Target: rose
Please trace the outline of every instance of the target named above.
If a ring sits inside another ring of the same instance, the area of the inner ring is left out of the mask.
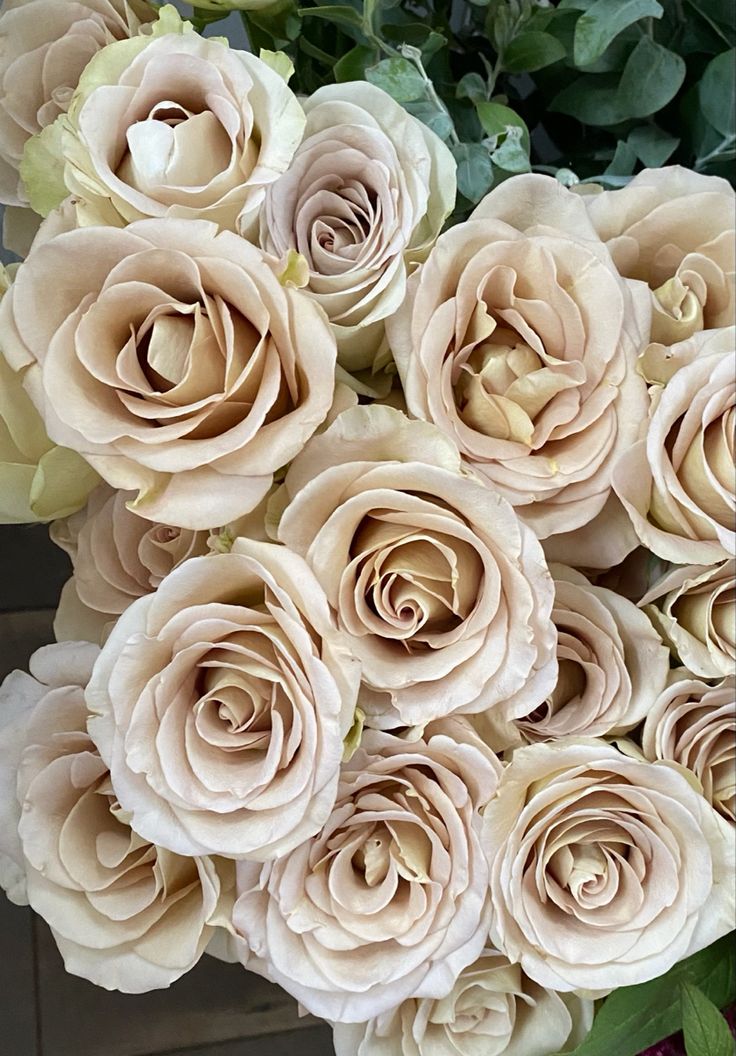
[[[555,559],[573,563],[582,562],[580,530],[586,528],[595,541],[591,549],[611,551],[606,564],[617,563],[636,542],[611,537],[609,500],[611,473],[618,457],[637,438],[646,410],[646,387],[633,368],[637,351],[648,337],[650,310],[645,285],[621,280],[608,253],[591,228],[583,201],[549,177],[526,175],[508,179],[482,201],[468,222],[447,230],[411,281],[405,306],[388,322],[388,335],[412,415],[433,422],[454,440],[466,461],[512,504],[541,539],[570,532],[570,545],[555,552]]]
[[[736,561],[730,559],[717,566],[686,566],[673,569],[658,580],[639,602],[673,651],[691,672],[706,678],[717,678],[732,672],[736,661]]]
[[[656,387],[645,437],[623,454],[614,470],[613,485],[643,545],[669,562],[712,564],[736,552],[733,441],[736,395],[733,366],[733,353],[736,327],[700,332],[690,339],[690,351],[696,357],[679,368],[663,389]],[[680,353],[676,345],[672,355]]]
[[[0,20],[0,202],[14,206],[25,206],[27,198],[19,172],[24,147],[29,138],[51,124],[58,115],[65,112],[85,66],[97,52],[111,42],[135,36],[143,25],[156,18],[153,9],[143,0],[5,0]]]
[[[518,965],[512,965],[494,949],[487,948],[478,960],[462,971],[449,994],[437,1000],[412,999],[365,1024],[335,1024],[333,1039],[337,1056],[546,1056],[553,1051],[573,1047],[584,1038],[592,1023],[593,1002],[573,995],[561,995],[538,985],[524,975]]]
[[[50,530],[51,539],[71,556],[74,573],[64,586],[55,619],[56,640],[88,639],[94,641],[102,641],[118,616],[136,599],[154,591],[169,572],[191,556],[202,556],[208,552],[207,533],[175,528],[146,520],[127,509],[127,503],[135,498],[133,493],[116,491],[102,484],[90,496],[86,507],[71,517],[54,523]]]
[[[280,258],[293,248],[303,255],[309,268],[308,290],[327,313],[337,338],[339,363],[350,372],[373,367],[382,344],[385,320],[400,307],[405,293],[407,265],[424,257],[455,203],[455,163],[449,151],[434,133],[410,115],[381,89],[363,81],[321,87],[304,104],[307,120],[304,138],[287,172],[268,188],[260,222],[260,245]]]
[[[504,773],[497,794],[485,810],[484,844],[491,863],[492,943],[537,982],[560,991],[603,990],[640,983],[664,974],[674,964],[731,931],[735,912],[732,855],[732,830],[677,769],[627,757],[603,741],[569,739],[517,749]]]
[[[699,330],[728,326],[736,322],[734,303],[734,212],[735,208],[734,191],[725,179],[700,174],[678,166],[641,171],[625,188],[584,197],[592,223],[609,249],[621,275],[647,282],[652,291],[652,340],[668,345],[684,340]]]
[[[250,952],[248,966],[280,984],[311,1012],[335,1021],[359,1022],[383,1013],[409,997],[440,997],[448,993],[459,973],[480,954],[487,936],[490,910],[487,866],[478,837],[479,810],[494,793],[500,764],[460,721],[452,719],[446,728],[439,724],[426,740],[408,741],[377,731],[366,732],[360,749],[343,768],[337,800],[329,820],[320,833],[285,856],[262,867],[249,863],[238,863],[238,895],[232,922]]]
[[[328,413],[334,388],[335,342],[320,310],[299,290],[282,287],[258,250],[231,232],[218,233],[213,223],[169,219],[134,223],[126,229],[88,228],[62,233],[35,247],[0,305],[0,328],[4,352],[42,414],[51,439],[81,452],[113,487],[139,491],[133,512],[164,523],[195,530],[224,524],[253,509],[270,488],[273,471],[292,459]]]
[[[278,539],[305,557],[323,587],[352,652],[362,662],[363,680],[360,701],[370,726],[419,726],[453,712],[477,712],[501,705],[532,710],[552,690],[556,675],[554,627],[550,620],[553,587],[538,542],[502,498],[462,472],[458,453],[450,441],[432,426],[409,419],[390,407],[376,405],[345,411],[327,431],[312,440],[289,468],[279,502],[284,511],[278,527]]]
[[[83,75],[68,114],[55,132],[65,161],[64,182],[79,201],[77,212],[81,223],[120,225],[147,217],[203,218],[217,222],[221,228],[253,232],[264,198],[266,186],[287,169],[303,132],[305,118],[301,107],[281,76],[254,55],[231,48],[220,40],[201,38],[167,5],[152,36],[109,46],[92,60]]]
[[[331,624],[325,597],[305,563],[284,547],[238,539],[230,553],[190,559],[169,574],[155,593],[139,599],[122,615],[105,643],[86,694],[93,713],[89,729],[110,769],[119,800],[141,835],[180,854],[219,854],[263,860],[283,854],[318,831],[327,820],[335,799],[344,738],[353,720],[358,678],[357,666],[344,649]]]
[[[81,507],[98,480],[97,476],[77,453],[54,445],[47,436],[41,418],[22,386],[20,376],[13,371],[0,350],[0,523],[25,523],[50,520],[68,515]],[[10,286],[11,276],[0,264],[0,299]]]
[[[40,649],[30,661],[34,679],[15,671],[3,685],[2,696],[24,719],[14,730],[16,744],[3,736],[0,741],[0,758],[11,773],[17,771],[17,824],[2,829],[3,842],[18,836],[30,905],[49,923],[68,971],[104,987],[134,993],[165,987],[195,965],[218,924],[226,925],[232,884],[232,865],[203,858],[183,858],[149,844],[130,828],[129,818],[118,803],[108,771],[87,733],[83,685],[97,649],[85,643],[69,643]],[[3,794],[3,807],[7,810],[10,797]]]
[[[660,692],[664,689],[669,671],[669,652],[645,615],[631,602],[610,590],[593,585],[581,574],[558,564],[550,567],[555,583],[555,602],[552,615],[558,634],[557,654],[559,669],[557,683],[551,695],[529,716],[516,715],[514,724],[523,737],[531,742],[569,736],[599,736],[627,731],[643,720]]]
[[[687,672],[662,692],[647,716],[642,733],[642,749],[649,760],[671,760],[691,770],[701,783],[705,797],[712,806],[731,822],[736,821],[736,681],[732,675],[715,686],[687,677]]]

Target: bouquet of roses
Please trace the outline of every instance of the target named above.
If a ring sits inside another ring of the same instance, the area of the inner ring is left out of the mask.
[[[56,613],[55,639],[0,688],[0,880],[12,901],[30,904],[49,924],[69,972],[131,994],[168,986],[208,952],[268,977],[333,1026],[338,1056],[546,1056],[563,1051],[629,1056],[683,1027],[689,1056],[730,1052],[729,1028],[718,1010],[732,1002],[736,853],[734,191],[716,170],[733,152],[723,54],[710,59],[695,90],[709,123],[691,168],[662,165],[681,141],[627,107],[626,72],[641,48],[668,50],[636,21],[662,18],[660,4],[510,2],[431,12],[418,35],[404,5],[204,3],[189,17],[136,0],[7,0],[0,21],[0,180],[8,243],[25,259],[6,268],[0,305],[0,511],[5,522],[43,521],[74,565]],[[540,162],[521,112],[547,76],[569,78],[568,48],[609,109],[577,126],[582,147]],[[255,55],[203,30],[240,6]],[[492,46],[455,85],[453,71],[479,26]],[[585,161],[585,125],[599,127]]]

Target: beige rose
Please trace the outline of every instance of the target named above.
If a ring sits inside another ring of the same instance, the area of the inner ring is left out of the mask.
[[[365,1024],[335,1024],[333,1037],[336,1056],[545,1056],[564,1048],[572,1048],[582,1040],[592,1024],[594,1002],[566,994],[560,995],[535,983],[526,977],[518,965],[512,965],[496,951],[488,947],[479,958],[461,972],[451,991],[440,999],[412,999]]]
[[[589,196],[584,199],[592,222],[601,238],[605,241],[621,274],[647,283],[652,291],[652,340],[670,346],[701,330],[733,325],[736,321],[734,294],[736,197],[726,179],[699,174],[678,166],[642,171],[624,188]]]
[[[63,588],[54,624],[57,640],[80,640],[102,641],[117,618],[134,600],[155,590],[168,573],[188,558],[208,554],[208,533],[176,528],[146,520],[128,509],[127,503],[134,501],[135,493],[116,491],[102,484],[91,495],[85,508],[67,519],[55,522],[50,529],[51,539],[70,555],[74,572]]]
[[[190,559],[168,575],[154,594],[139,599],[122,615],[105,643],[86,694],[92,712],[89,729],[109,767],[121,803],[142,835],[180,854],[212,853],[261,861],[285,853],[321,829],[334,805],[344,738],[353,720],[359,672],[333,628],[324,594],[302,559],[275,544],[238,540],[230,553]]]
[[[60,234],[34,248],[0,306],[0,332],[7,359],[19,373],[53,440],[79,451],[112,487],[138,491],[133,511],[154,521],[197,530],[227,523],[253,509],[270,488],[273,472],[290,460],[329,413],[334,389],[335,341],[319,308],[300,290],[282,287],[260,252],[232,232],[219,232],[211,222],[168,219],[136,222],[127,228],[85,228]]]
[[[326,311],[338,343],[338,362],[350,372],[371,369],[383,341],[385,320],[399,308],[404,298],[408,265],[427,255],[455,201],[455,164],[451,154],[437,136],[374,85],[363,81],[323,86],[304,103],[307,120],[304,138],[287,172],[269,187],[260,223],[260,245],[280,258],[293,248],[303,255],[309,269],[307,290]]]
[[[23,387],[21,377],[13,371],[0,350],[0,523],[19,523],[44,522],[73,513],[81,507],[99,479],[97,475],[76,452],[56,446],[47,436],[40,416]],[[0,264],[0,300],[8,289],[16,266],[6,269]]]
[[[719,813],[736,823],[736,679],[731,675],[715,686],[687,677],[687,672],[678,673],[678,679],[662,692],[647,716],[642,733],[642,749],[649,760],[671,760],[691,770],[700,781],[705,797]]]
[[[302,108],[282,77],[256,56],[231,48],[222,39],[202,38],[167,5],[153,37],[109,46],[88,65],[59,131],[66,187],[79,199],[77,211],[81,224],[123,224],[147,217],[203,218],[214,221],[222,228],[253,234],[267,186],[286,170],[301,139],[305,120]]]
[[[376,405],[345,411],[326,432],[312,440],[289,468],[280,500],[285,507],[278,529],[279,540],[305,557],[324,589],[339,624],[364,671],[360,702],[370,725],[388,728],[401,725],[418,726],[453,712],[477,712],[502,704],[532,710],[552,690],[556,676],[555,631],[550,619],[553,587],[538,542],[501,497],[462,472],[458,451],[440,431],[388,407]]]
[[[361,1022],[385,1012],[409,997],[440,998],[448,993],[459,973],[481,953],[487,937],[490,911],[487,864],[479,840],[480,810],[494,793],[501,764],[458,720],[451,720],[443,732],[440,725],[427,740],[408,742],[387,733],[367,731],[360,748],[343,769],[335,808],[321,832],[286,856],[263,866],[238,862],[238,898],[232,919],[251,955],[248,966],[276,981],[313,1013],[338,1022]]]
[[[735,908],[732,829],[693,787],[679,769],[630,758],[602,741],[568,739],[518,749],[504,772],[497,794],[485,810],[484,844],[491,863],[492,942],[535,981],[559,991],[602,990],[637,984],[664,974],[674,964],[732,930]]]
[[[673,569],[658,580],[643,597],[640,603],[675,654],[692,673],[707,678],[717,678],[732,673],[736,664],[736,561],[730,559],[717,566],[686,566]]]
[[[669,671],[669,652],[645,615],[630,601],[605,588],[593,586],[581,573],[553,564],[550,568],[555,582],[555,604],[551,615],[558,632],[557,655],[560,673],[553,691],[530,715],[514,715],[516,729],[530,742],[549,740],[567,736],[599,736],[627,731],[643,720],[666,683]]]
[[[27,197],[19,173],[24,147],[29,138],[51,124],[62,113],[66,111],[81,74],[94,55],[111,42],[135,36],[143,25],[155,19],[154,10],[143,0],[5,0],[0,18],[0,202],[13,206],[27,205]]]
[[[645,437],[623,454],[614,470],[613,485],[643,545],[669,562],[712,564],[736,553],[734,474],[734,426],[736,422],[736,379],[734,373],[734,347],[736,327],[698,333],[689,341],[691,360],[677,370],[663,389],[655,386]]]
[[[233,878],[232,864],[194,857],[186,859],[149,843],[131,829],[129,815],[120,807],[106,767],[89,737],[83,687],[96,649],[89,644],[68,643],[39,650],[30,663],[33,675],[20,682],[16,671],[1,691],[25,717],[23,728],[14,730],[22,741],[10,749],[17,757],[17,830],[30,905],[48,922],[68,970],[106,988],[136,993],[167,986],[195,965],[218,925],[227,925]],[[0,736],[0,758],[6,763],[7,740]],[[3,826],[3,842],[9,838]]]
[[[466,461],[513,505],[541,539],[596,524],[610,497],[611,474],[617,459],[637,438],[646,412],[646,388],[634,369],[637,352],[648,338],[651,309],[645,285],[623,280],[590,225],[583,201],[549,177],[525,175],[508,179],[482,201],[468,222],[447,230],[411,282],[405,306],[388,322],[388,335],[412,415],[434,423],[454,440]],[[606,564],[616,564],[635,544],[635,539],[608,538],[612,510],[606,508],[596,535],[612,552]],[[574,534],[566,553],[558,551],[554,559],[578,563]]]

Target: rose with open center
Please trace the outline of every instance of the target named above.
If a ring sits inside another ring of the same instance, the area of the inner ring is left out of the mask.
[[[94,55],[111,42],[135,36],[143,25],[154,20],[156,12],[143,0],[5,0],[0,18],[0,201],[7,205],[22,206],[27,203],[26,192],[19,175],[24,146],[31,136],[40,132],[66,111],[83,71]]]
[[[101,641],[117,618],[136,599],[154,591],[169,572],[188,558],[208,554],[208,532],[181,529],[150,521],[132,512],[127,504],[135,499],[134,493],[114,490],[101,484],[91,495],[85,508],[62,521],[56,521],[50,528],[51,539],[71,556],[74,573],[63,588],[54,624],[57,640],[81,640]]]
[[[725,179],[700,174],[678,166],[642,171],[624,188],[584,197],[592,223],[607,246],[621,275],[647,282],[652,292],[652,341],[672,345],[701,330],[733,325],[736,321],[735,292],[736,202],[733,189]]]
[[[426,740],[408,741],[377,731],[366,732],[361,747],[343,768],[335,809],[319,834],[284,857],[260,867],[251,863],[238,863],[238,896],[232,920],[251,955],[246,964],[277,982],[311,1012],[338,1022],[360,1022],[381,1014],[409,997],[439,998],[447,994],[461,970],[474,961],[486,943],[490,911],[487,864],[479,840],[480,810],[494,793],[501,765],[459,720],[451,720],[445,729],[440,723]]]
[[[628,757],[603,741],[563,739],[516,750],[502,777],[496,796],[485,810],[484,844],[491,863],[492,943],[537,982],[559,991],[604,990],[637,984],[662,975],[676,963],[731,931],[735,912],[732,857],[733,830],[677,768]]]
[[[77,451],[115,488],[139,491],[132,509],[149,519],[184,528],[203,529],[226,523],[252,510],[271,487],[273,472],[291,460],[328,414],[334,390],[335,341],[320,309],[300,290],[282,286],[259,250],[231,232],[219,232],[211,222],[171,219],[140,221],[124,229],[91,227],[61,233],[35,247],[0,305],[3,351],[43,416],[50,438]]]
[[[663,691],[647,716],[642,733],[642,749],[649,760],[671,760],[691,770],[699,779],[705,796],[715,809],[731,822],[736,822],[736,679],[732,675],[713,686],[687,676],[683,671],[681,676]]]
[[[538,542],[501,497],[462,472],[457,449],[435,427],[410,419],[390,407],[374,405],[345,411],[326,432],[313,438],[288,471],[282,493],[275,496],[284,510],[278,528],[278,539],[305,557],[324,589],[338,624],[363,668],[360,703],[369,724],[382,728],[420,725],[454,712],[477,712],[501,705],[532,711],[554,687],[556,633],[550,619],[553,586]]]
[[[8,769],[16,779],[16,820],[2,827],[2,842],[14,841],[26,880],[28,902],[49,924],[68,971],[104,987],[134,994],[168,986],[196,964],[218,926],[228,926],[234,876],[231,863],[200,857],[182,857],[154,845],[132,830],[129,814],[120,807],[107,767],[87,733],[84,688],[96,650],[89,644],[69,643],[40,649],[31,660],[32,677],[17,671],[10,675],[0,691],[5,721],[9,709],[16,719],[0,731],[0,771],[5,794]]]
[[[730,674],[736,665],[736,560],[730,559],[716,566],[689,566],[674,568],[659,579],[642,598],[640,603],[674,653],[691,672],[705,678],[717,678]]]
[[[460,973],[451,991],[439,999],[409,999],[396,1008],[363,1024],[335,1024],[333,1036],[336,1056],[549,1056],[550,1052],[573,1047],[585,1037],[592,1023],[593,1002],[573,995],[559,994],[540,986],[527,978],[518,965],[512,965],[496,951],[488,947],[479,958]]]
[[[557,654],[559,673],[553,692],[530,714],[513,716],[516,729],[528,741],[552,740],[566,736],[601,736],[630,729],[643,720],[668,679],[669,652],[645,615],[630,601],[607,589],[594,586],[580,573],[560,565],[552,565],[550,569],[555,582],[555,603],[551,616],[558,632]]]
[[[283,854],[318,831],[326,821],[334,803],[345,736],[353,721],[359,671],[334,630],[324,594],[302,559],[275,544],[238,540],[230,553],[189,559],[167,576],[155,593],[138,600],[123,613],[104,646],[86,694],[92,712],[89,729],[110,769],[118,797],[141,835],[181,854],[219,854],[263,860]]]
[[[361,81],[321,87],[304,104],[307,121],[304,138],[287,172],[268,188],[260,223],[260,245],[280,258],[293,248],[303,255],[309,270],[307,290],[327,313],[337,338],[339,363],[351,372],[371,368],[384,337],[384,320],[399,308],[404,297],[408,265],[422,258],[435,240],[455,201],[455,164],[448,149],[432,131],[409,114],[381,89]]]
[[[663,386],[654,386],[645,436],[622,455],[614,471],[613,485],[642,543],[661,558],[678,564],[693,563],[713,564],[736,554],[736,485],[735,480],[736,380],[734,373],[735,327],[696,333],[688,342],[686,361]],[[673,356],[677,359],[682,346],[673,346]]]
[[[586,527],[603,512],[610,495],[611,472],[618,457],[637,438],[646,410],[646,388],[634,369],[636,355],[648,337],[650,310],[646,286],[621,279],[603,244],[595,237],[581,199],[547,177],[531,175],[511,178],[486,197],[467,222],[445,232],[409,284],[409,295],[402,309],[388,322],[388,334],[411,414],[434,423],[452,438],[472,468],[514,505],[540,539]],[[581,550],[571,543],[568,557],[558,552],[556,558],[575,564]]]
[[[173,7],[165,6],[151,36],[108,46],[87,67],[68,111],[48,136],[64,160],[64,182],[77,200],[77,213],[82,224],[122,225],[141,218],[170,216],[208,219],[229,230],[254,231],[268,184],[285,171],[301,138],[305,119],[299,103],[280,75],[254,55],[231,48],[221,40],[202,38],[183,22]],[[39,179],[47,160],[42,153],[30,162]]]

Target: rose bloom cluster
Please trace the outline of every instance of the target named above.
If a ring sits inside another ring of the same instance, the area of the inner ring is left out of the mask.
[[[297,100],[285,55],[251,55],[199,35],[168,6],[156,13],[140,0],[31,0],[7,4],[0,19],[0,191],[12,230],[33,239],[23,262],[4,277],[0,317],[0,509],[3,521],[44,521],[74,566],[56,614],[55,639],[0,688],[0,881],[13,902],[28,903],[49,923],[68,970],[107,988],[133,993],[168,986],[207,953],[227,956],[284,987],[308,1011],[333,1023],[337,1056],[542,1056],[578,1044],[592,1024],[594,998],[657,977],[734,928],[736,801],[734,194],[725,181],[677,168],[644,171],[623,189],[567,188],[549,176],[522,174],[500,183],[462,224],[447,226],[456,196],[454,160],[436,135],[370,83],[333,84]]]

